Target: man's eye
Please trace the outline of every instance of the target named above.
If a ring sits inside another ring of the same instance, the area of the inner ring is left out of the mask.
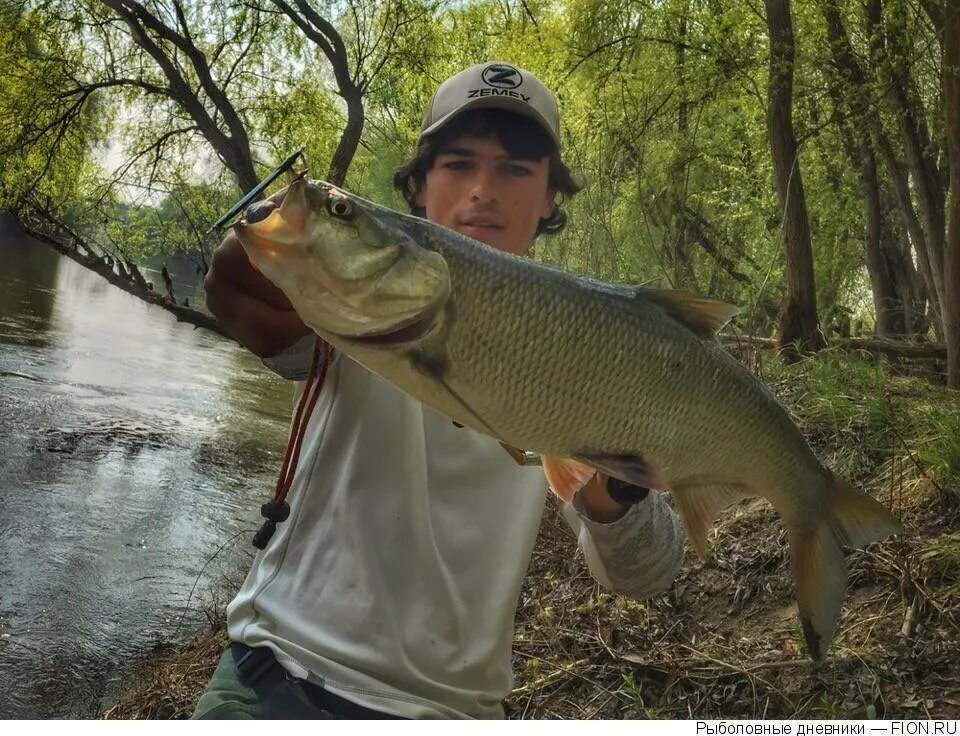
[[[509,164],[509,170],[512,175],[519,176],[527,176],[532,174],[531,170],[523,165]]]
[[[447,161],[442,164],[442,168],[454,170],[465,170],[469,168],[470,164],[468,161],[460,160],[456,160],[452,161]]]

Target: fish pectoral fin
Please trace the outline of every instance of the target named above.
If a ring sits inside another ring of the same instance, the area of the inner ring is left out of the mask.
[[[822,524],[812,533],[804,535],[788,528],[791,556],[791,564],[797,596],[800,622],[808,652],[816,660],[822,659],[828,649],[834,633],[847,583],[847,572],[844,558],[838,539],[828,524]]]
[[[643,488],[662,489],[666,486],[658,472],[641,457],[634,455],[602,455],[585,453],[576,455],[577,460],[600,470],[608,475]]]
[[[596,473],[596,469],[572,459],[543,455],[542,460],[542,465],[551,491],[564,501],[570,503],[575,493],[585,486]]]
[[[407,352],[407,358],[413,368],[433,381],[445,394],[474,419],[475,423],[472,428],[482,431],[499,440],[499,434],[446,382],[447,360],[445,355],[433,354],[423,349],[416,349]],[[455,425],[459,423],[454,420]]]
[[[711,338],[740,311],[738,307],[718,300],[696,296],[685,291],[652,289],[647,287],[637,287],[635,292],[638,298],[648,299],[659,305],[671,317],[685,326],[700,337]]]
[[[670,489],[675,501],[678,513],[688,537],[701,561],[706,559],[708,531],[721,511],[731,504],[752,494],[742,485],[705,485],[703,486],[677,486]]]

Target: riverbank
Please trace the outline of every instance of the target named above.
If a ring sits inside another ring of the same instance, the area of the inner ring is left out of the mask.
[[[890,374],[854,357],[830,353],[792,366],[767,363],[763,375],[791,411],[819,456],[833,469],[879,499],[903,519],[906,534],[848,554],[850,586],[829,660],[815,668],[803,654],[789,569],[786,537],[778,517],[766,501],[751,498],[728,510],[711,533],[712,553],[704,564],[688,549],[680,576],[666,595],[640,603],[605,593],[594,583],[552,501],[544,520],[517,610],[514,662],[517,683],[506,704],[508,718],[960,718],[960,480],[960,396],[917,379]],[[126,684],[107,718],[176,718],[188,716],[226,643],[222,621],[217,620],[209,631],[186,643],[163,646]]]

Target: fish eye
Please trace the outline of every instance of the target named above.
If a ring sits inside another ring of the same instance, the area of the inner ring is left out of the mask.
[[[330,215],[343,219],[349,219],[353,214],[353,206],[349,199],[340,195],[335,195],[328,200],[327,209]]]

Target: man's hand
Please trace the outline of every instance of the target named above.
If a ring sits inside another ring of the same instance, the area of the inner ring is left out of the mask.
[[[208,308],[224,329],[242,345],[261,358],[271,357],[285,350],[310,332],[283,293],[252,266],[235,233],[231,232],[214,252],[211,266],[205,278],[204,283]]]
[[[629,510],[629,505],[620,504],[611,497],[607,489],[607,476],[603,473],[598,471],[594,476],[578,493],[582,506],[583,513],[593,521],[604,523],[610,523],[619,519]]]

